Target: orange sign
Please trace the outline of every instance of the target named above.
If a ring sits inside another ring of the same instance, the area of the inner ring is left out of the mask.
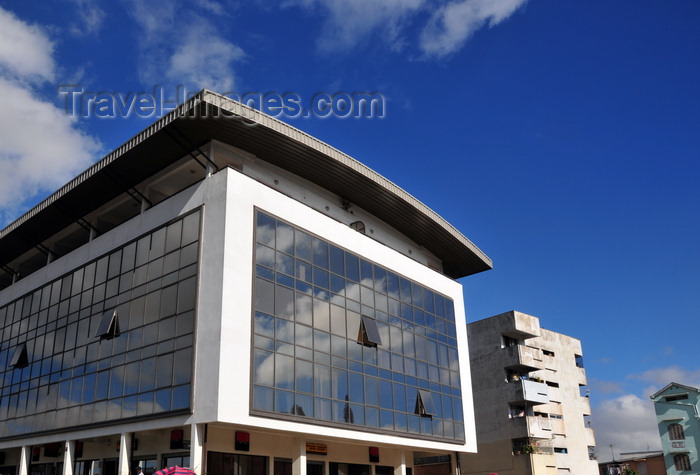
[[[306,442],[306,453],[309,454],[323,455],[327,455],[327,445],[323,444],[311,443]]]

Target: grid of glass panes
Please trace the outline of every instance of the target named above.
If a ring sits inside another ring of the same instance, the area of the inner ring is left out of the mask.
[[[109,253],[71,272],[0,308],[0,437],[4,437],[180,410],[189,409],[200,221],[198,210]],[[104,313],[112,313],[117,311],[120,334],[112,339],[102,339],[94,334]],[[13,353],[22,346],[26,349],[27,365],[12,365]]]
[[[253,377],[252,411],[317,423],[362,426],[363,430],[399,432],[410,436],[464,440],[461,390],[453,303],[450,299],[271,216],[258,212],[256,216]],[[376,319],[382,343],[375,347],[358,344],[362,315]],[[432,417],[420,417],[417,407],[418,389],[428,391],[436,407]]]

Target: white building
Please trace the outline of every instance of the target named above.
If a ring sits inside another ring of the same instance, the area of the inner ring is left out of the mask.
[[[478,454],[463,454],[462,474],[482,475],[496,472],[500,475],[564,475],[594,475],[598,473],[593,430],[588,423],[591,410],[588,395],[580,340],[541,328],[538,318],[515,311],[505,313],[468,324],[472,380],[476,417]]]
[[[476,451],[463,290],[455,279],[491,268],[490,259],[442,218],[393,183],[349,157],[294,128],[204,90],[181,106],[134,137],[0,232],[0,475],[127,474],[138,464],[147,472],[169,465],[191,466],[198,474],[411,474],[415,458],[448,456],[455,474],[457,453]]]

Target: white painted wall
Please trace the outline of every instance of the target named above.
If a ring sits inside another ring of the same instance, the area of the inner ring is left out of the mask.
[[[209,225],[210,221],[219,217],[210,215],[210,206],[206,205],[203,247],[206,253],[214,252],[209,247],[212,241],[219,242],[211,233],[222,233],[225,240],[222,287],[222,302],[220,312],[216,303],[204,297],[207,287],[217,280],[218,267],[210,268],[206,263],[215,256],[203,256],[200,286],[198,344],[197,379],[210,381],[215,368],[219,368],[218,401],[217,405],[218,420],[222,422],[302,433],[310,432],[322,436],[371,441],[440,450],[476,451],[464,304],[461,285],[450,279],[325,215],[236,171],[229,169],[216,175],[225,175],[227,184],[224,233],[220,232],[220,226]],[[463,393],[463,408],[465,419],[466,445],[459,445],[312,425],[253,416],[249,415],[251,354],[254,211],[256,206],[348,250],[448,296],[454,301]],[[220,352],[205,347],[204,342],[213,342],[218,331]],[[196,419],[201,417],[198,399]],[[216,321],[220,314],[221,319],[220,328]],[[217,352],[221,359],[215,360]]]

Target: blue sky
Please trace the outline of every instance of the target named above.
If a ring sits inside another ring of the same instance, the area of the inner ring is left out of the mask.
[[[385,98],[385,118],[287,118],[289,123],[360,160],[410,192],[456,226],[494,260],[494,270],[463,279],[470,322],[513,309],[540,317],[543,327],[581,339],[591,393],[594,426],[601,459],[609,458],[611,443],[615,453],[660,447],[649,394],[673,381],[700,387],[699,348],[700,216],[700,59],[700,2],[689,1],[421,0],[397,0],[173,1],[154,6],[144,1],[57,0],[50,2],[0,1],[0,208],[0,225],[6,225],[103,155],[141,130],[153,120],[131,116],[112,119],[67,116],[59,85],[74,84],[86,91],[105,91],[121,95],[152,91],[157,84],[173,98],[178,84],[193,92],[205,87],[220,92],[297,93],[306,106],[317,93],[378,92]]]

